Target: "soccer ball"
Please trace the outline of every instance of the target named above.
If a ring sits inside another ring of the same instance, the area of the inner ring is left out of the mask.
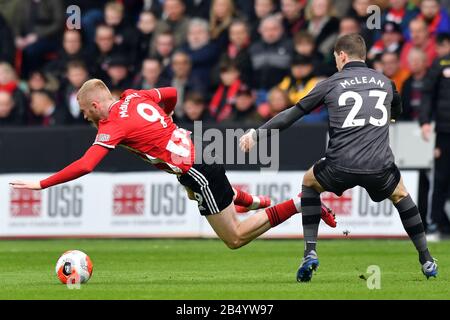
[[[81,251],[77,250],[71,250],[63,253],[57,261],[55,270],[58,278],[61,282],[65,284],[70,283],[72,284],[85,283],[89,280],[92,275],[93,271],[93,265],[91,260],[88,255]]]

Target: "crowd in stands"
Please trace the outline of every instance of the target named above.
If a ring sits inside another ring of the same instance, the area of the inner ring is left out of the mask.
[[[394,81],[403,98],[404,107],[403,120],[416,120],[421,104],[421,89],[428,69],[435,58],[450,55],[450,0],[187,0],[0,0],[0,126],[22,126],[86,125],[76,99],[77,91],[85,81],[91,78],[103,79],[118,100],[122,91],[129,88],[142,89],[169,86],[177,88],[179,97],[174,116],[178,122],[191,122],[199,120],[215,123],[258,125],[294,104],[303,97],[320,81],[336,72],[333,51],[334,42],[341,34],[362,33],[368,48],[368,64]],[[66,12],[67,7],[75,4],[81,8],[81,29],[72,29],[66,22],[72,17]],[[327,121],[327,110],[319,109],[304,119],[312,122]],[[368,8],[371,4],[382,8],[378,28],[373,29],[374,17]]]

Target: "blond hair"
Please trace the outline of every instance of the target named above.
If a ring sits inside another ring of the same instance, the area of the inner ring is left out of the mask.
[[[305,9],[305,17],[307,20],[311,20],[316,17],[315,16],[313,12],[313,0],[311,1],[309,1]],[[327,16],[330,17],[335,17],[336,15],[336,10],[331,0],[326,0],[328,5],[327,6]]]
[[[233,1],[231,0],[225,0],[229,3],[227,3],[229,9],[228,14],[222,21],[219,21],[218,17],[215,15],[214,11],[214,7],[215,3],[219,0],[213,0],[210,10],[210,24],[209,22],[210,28],[211,38],[214,39],[218,38],[222,32],[226,30],[231,24],[235,13],[235,6]]]
[[[95,99],[100,100],[112,98],[111,92],[103,81],[99,79],[92,79],[85,82],[79,90],[77,94],[77,99],[80,101],[86,101],[89,103]]]

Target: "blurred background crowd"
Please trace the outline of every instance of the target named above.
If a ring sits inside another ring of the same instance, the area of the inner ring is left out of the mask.
[[[118,0],[114,1],[94,0],[0,0],[0,126],[30,126],[78,125],[87,124],[81,116],[75,93],[85,81],[94,77],[103,79],[118,99],[123,90],[130,88],[143,89],[174,85],[178,90],[179,100],[175,110],[177,122],[208,121],[213,123],[260,124],[298,101],[318,82],[336,72],[333,54],[334,43],[338,36],[350,33],[361,33],[368,44],[368,64],[393,80],[404,99],[403,120],[417,120],[421,105],[421,91],[427,71],[434,59],[450,54],[450,0],[378,0]],[[81,29],[67,29],[66,21],[71,16],[65,12],[69,5],[78,5],[81,10]],[[382,8],[379,29],[370,29],[373,18],[367,12],[367,8],[374,4]],[[316,122],[327,121],[326,110],[320,109],[307,117],[306,121]]]

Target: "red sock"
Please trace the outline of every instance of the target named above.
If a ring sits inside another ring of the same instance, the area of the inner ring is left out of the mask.
[[[236,196],[234,202],[235,205],[237,205],[245,207],[250,207],[253,203],[253,198],[250,194],[238,189],[236,189]]]
[[[276,205],[272,207],[265,209],[266,212],[269,220],[272,227],[274,227],[285,221],[298,212],[293,200],[291,199],[287,201]]]

